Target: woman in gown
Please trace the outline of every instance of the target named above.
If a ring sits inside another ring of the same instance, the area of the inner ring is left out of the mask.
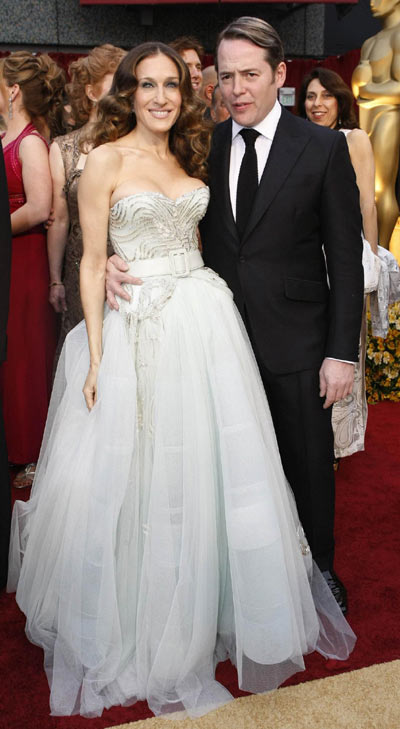
[[[49,157],[53,188],[53,201],[54,221],[48,230],[47,239],[50,274],[50,289],[49,300],[55,311],[62,314],[61,328],[56,353],[57,361],[67,333],[83,319],[83,314],[79,290],[79,268],[82,255],[82,236],[79,221],[77,195],[78,183],[85,164],[86,156],[80,149],[80,141],[96,118],[98,101],[109,91],[116,68],[126,53],[123,49],[114,46],[109,43],[91,50],[88,55],[73,62],[68,69],[72,81],[67,85],[66,91],[71,102],[76,129],[65,135],[56,137],[51,145]]]
[[[65,78],[60,68],[45,54],[38,56],[26,51],[19,51],[2,60],[0,67],[0,112],[7,118],[7,130],[2,138],[7,178],[13,237],[9,319],[7,332],[8,342],[7,361],[1,365],[0,387],[3,404],[6,435],[9,461],[18,464],[29,464],[15,479],[14,486],[23,487],[32,483],[35,462],[38,457],[45,424],[50,394],[52,367],[56,342],[56,319],[48,300],[49,274],[45,233],[42,223],[48,218],[51,202],[51,182],[48,158],[48,143],[44,135],[59,133],[62,116],[62,96]]]
[[[282,468],[266,397],[245,330],[225,282],[203,264],[198,247],[197,226],[207,207],[210,192],[204,184],[209,137],[202,120],[202,105],[193,92],[187,67],[174,50],[156,41],[133,48],[118,67],[110,94],[102,100],[90,153],[79,185],[79,206],[84,246],[81,268],[81,291],[85,319],[66,338],[58,367],[40,459],[30,502],[16,502],[13,518],[8,588],[17,590],[17,601],[27,617],[27,637],[44,648],[52,714],[100,715],[104,707],[146,699],[155,714],[185,709],[191,716],[201,715],[233,698],[214,677],[216,663],[228,657],[237,667],[240,687],[253,693],[271,690],[304,666],[302,655],[316,649],[326,656],[345,659],[356,639],[311,557]],[[131,302],[120,300],[120,311],[104,310],[107,233],[116,252],[127,261],[137,284],[129,287]]]

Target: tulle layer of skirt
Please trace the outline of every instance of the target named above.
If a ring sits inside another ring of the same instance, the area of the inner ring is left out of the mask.
[[[296,671],[304,669],[303,655],[316,649],[326,656],[345,660],[356,640],[307,550],[290,490],[285,481],[268,406],[250,344],[228,289],[205,269],[177,283],[159,308],[155,292],[148,288],[148,307],[140,308],[145,290],[134,296],[130,313],[108,312],[104,322],[104,350],[99,377],[99,400],[89,414],[81,392],[89,364],[85,323],[81,323],[68,335],[59,364],[31,501],[16,503],[13,519],[9,589],[17,589],[17,601],[26,615],[28,638],[44,648],[53,715],[99,716],[105,707],[146,699],[155,714],[184,709],[193,717],[227,702],[232,695],[214,679],[215,663],[228,657],[237,666],[240,688],[253,692],[271,691]]]

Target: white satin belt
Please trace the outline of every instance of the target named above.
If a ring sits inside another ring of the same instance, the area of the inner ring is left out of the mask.
[[[129,268],[130,275],[140,278],[150,276],[171,275],[177,277],[184,277],[189,276],[191,271],[203,267],[204,263],[201,254],[199,250],[187,251],[183,248],[177,248],[169,251],[168,256],[157,257],[150,259],[141,259],[131,262]]]

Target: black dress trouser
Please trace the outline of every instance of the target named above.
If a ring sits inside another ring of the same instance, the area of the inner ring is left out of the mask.
[[[282,375],[277,375],[268,371],[262,363],[258,362],[270,408],[285,474],[293,491],[301,520],[315,560],[321,570],[332,569],[334,553],[334,534],[335,484],[333,466],[334,455],[331,416],[332,408],[323,409],[324,398],[319,397],[319,369],[304,371]]]

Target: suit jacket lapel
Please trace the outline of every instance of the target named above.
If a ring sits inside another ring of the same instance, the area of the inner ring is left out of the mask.
[[[232,134],[232,124],[230,119],[225,125],[223,136],[218,140],[218,144],[214,150],[212,164],[212,171],[213,189],[212,193],[216,196],[220,210],[220,214],[225,222],[228,231],[234,239],[238,247],[240,243],[235,221],[233,215],[230,196],[229,181],[230,158]]]
[[[289,112],[283,109],[276,131],[265,168],[263,173],[250,217],[242,241],[242,246],[250,234],[269,207],[292,170],[308,141],[309,136],[303,126],[299,126],[295,117]]]

